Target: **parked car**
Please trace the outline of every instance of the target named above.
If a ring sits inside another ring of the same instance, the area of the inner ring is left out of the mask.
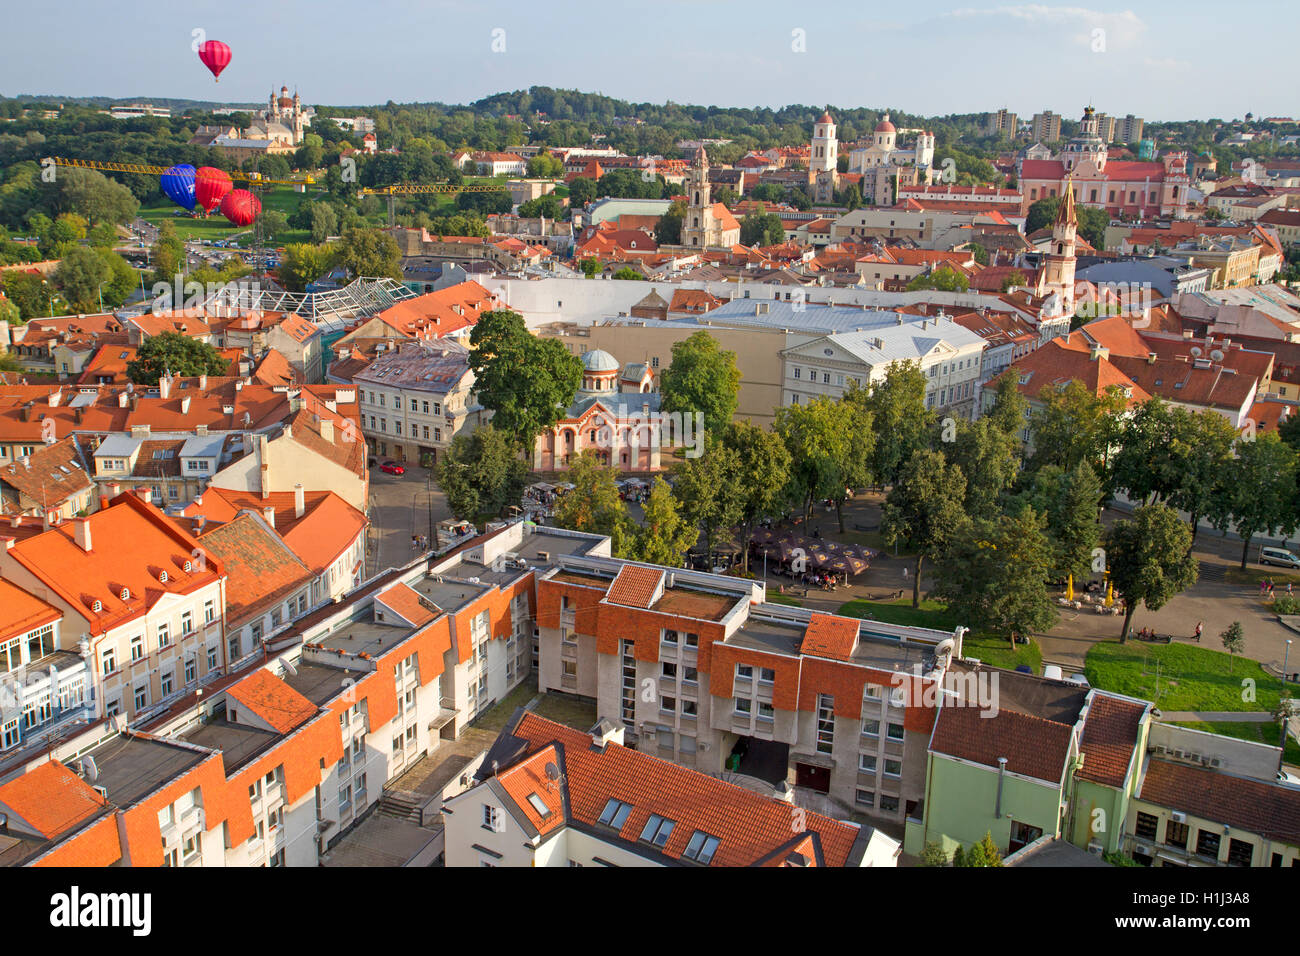
[[[1284,567],[1300,569],[1300,558],[1286,549],[1274,547],[1263,547],[1260,554],[1259,563],[1263,565],[1274,565]]]
[[[404,475],[406,469],[401,465],[392,461],[386,461],[379,467],[382,472],[394,475]]]

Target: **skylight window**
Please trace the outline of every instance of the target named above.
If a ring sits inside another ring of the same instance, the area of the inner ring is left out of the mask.
[[[530,804],[540,817],[545,818],[553,812],[537,793],[530,793],[527,799]]]
[[[650,843],[657,847],[664,847],[675,825],[674,821],[669,820],[656,814],[652,814],[644,827],[639,839]]]
[[[597,822],[617,829],[621,829],[631,812],[632,806],[611,797],[605,806]]]
[[[719,839],[698,830],[693,833],[683,854],[684,858],[693,860],[703,865],[709,865],[719,845]]]

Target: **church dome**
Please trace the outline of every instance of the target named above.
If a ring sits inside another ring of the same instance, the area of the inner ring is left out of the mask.
[[[896,132],[896,128],[889,119],[889,114],[885,114],[882,119],[875,128],[875,132],[880,133],[892,133]]]
[[[583,369],[589,372],[618,372],[620,365],[614,356],[603,350],[598,349],[589,351],[582,356]]]
[[[830,114],[829,111],[825,111],[821,117],[818,121],[819,124],[833,124],[833,119]]]

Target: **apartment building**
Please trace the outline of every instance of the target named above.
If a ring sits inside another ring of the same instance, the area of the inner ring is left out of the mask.
[[[372,453],[404,462],[436,461],[458,434],[469,434],[486,421],[487,412],[477,404],[473,390],[474,376],[469,368],[469,349],[456,340],[444,339],[433,342],[410,340],[399,341],[394,349],[382,351],[376,360],[352,377],[359,394],[362,430],[367,446]]]
[[[1059,141],[1061,137],[1061,116],[1049,110],[1032,115],[1030,136],[1031,142],[1045,144]]]
[[[603,719],[588,734],[519,710],[497,739],[475,777],[476,786],[444,803],[447,865],[487,867],[520,866],[583,867],[674,866],[853,867],[896,866],[899,844],[872,827],[834,820],[624,747],[624,727]]]
[[[94,483],[89,473],[89,465],[85,451],[75,435],[37,446],[32,453],[0,467],[0,515],[33,515],[48,519],[54,516],[69,518],[95,507]]]
[[[136,495],[122,495],[94,514],[58,524],[42,534],[15,542],[12,537],[1,540],[0,576],[58,609],[63,614],[62,650],[76,650],[94,668],[87,695],[97,716],[138,715],[231,664],[223,644],[226,576],[223,563],[182,527]]]
[[[539,687],[595,699],[599,713],[623,725],[629,742],[641,751],[709,773],[736,772],[775,787],[797,787],[816,800],[900,822],[922,798],[924,751],[933,716],[924,699],[960,647],[961,635],[858,621],[764,602],[762,586],[744,580],[591,557],[561,557],[537,582],[537,617],[541,643]]]
[[[995,135],[1014,140],[1018,131],[1018,118],[1016,114],[1003,108],[985,115],[984,124],[984,132],[989,135]]]

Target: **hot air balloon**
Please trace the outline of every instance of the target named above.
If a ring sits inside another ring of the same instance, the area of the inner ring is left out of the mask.
[[[195,173],[195,192],[197,203],[206,213],[210,213],[219,206],[222,200],[233,187],[232,179],[225,171],[211,167],[201,167]]]
[[[198,53],[201,60],[214,76],[214,81],[219,82],[219,76],[231,60],[231,51],[228,45],[222,42],[209,40],[203,43],[199,48]]]
[[[222,201],[220,206],[222,214],[237,227],[245,227],[251,225],[261,211],[261,202],[250,190],[236,189],[227,194]]]
[[[187,164],[179,164],[171,167],[161,176],[161,188],[164,194],[175,203],[187,209],[193,209],[196,202],[195,193],[196,189],[195,178],[197,173],[194,166]]]

